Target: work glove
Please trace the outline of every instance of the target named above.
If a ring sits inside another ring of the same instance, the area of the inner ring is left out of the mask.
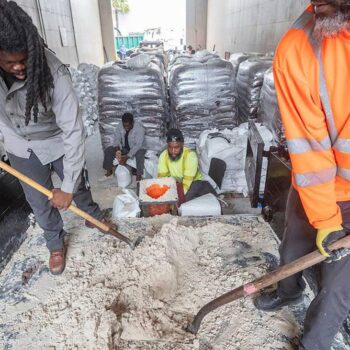
[[[350,249],[342,248],[335,251],[330,251],[329,247],[332,243],[345,236],[346,234],[341,225],[335,227],[329,228],[318,229],[317,234],[316,240],[316,244],[318,248],[322,255],[328,258],[326,262],[332,262],[337,261],[344,257],[350,253]]]

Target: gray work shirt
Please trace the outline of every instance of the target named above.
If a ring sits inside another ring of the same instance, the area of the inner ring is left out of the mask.
[[[128,141],[130,148],[130,150],[127,155],[131,158],[135,156],[136,152],[144,147],[145,139],[145,131],[144,127],[140,121],[134,121],[133,128],[129,132],[128,137]],[[114,146],[122,148],[125,147],[125,136],[126,132],[121,121],[117,126],[117,127],[114,139]]]
[[[33,151],[44,166],[63,156],[64,178],[61,188],[64,192],[72,193],[74,189],[84,164],[84,131],[82,119],[79,112],[79,103],[73,88],[71,78],[68,70],[51,51],[46,50],[47,61],[54,80],[54,87],[50,94],[50,100],[47,104],[47,112],[40,103],[39,106],[38,122],[34,123],[33,115],[27,127],[25,124],[25,113],[27,86],[25,81],[15,81],[9,90],[0,73],[0,142],[2,136],[5,148],[7,152],[23,158],[29,158]]]

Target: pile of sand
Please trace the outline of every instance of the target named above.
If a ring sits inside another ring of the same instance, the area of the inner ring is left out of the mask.
[[[297,318],[304,313],[305,305],[299,310],[284,309],[275,313],[264,313],[256,310],[249,298],[237,301],[213,312],[206,317],[197,336],[186,333],[182,330],[204,304],[216,297],[263,274],[277,263],[277,243],[269,226],[255,217],[242,217],[233,219],[232,223],[208,222],[201,226],[182,225],[176,218],[163,225],[156,225],[155,221],[144,219],[124,224],[128,229],[127,235],[135,238],[139,231],[150,234],[135,251],[131,251],[126,245],[109,236],[84,228],[80,219],[69,217],[69,246],[66,270],[63,275],[56,277],[49,274],[47,267],[48,254],[41,236],[41,230],[36,227],[29,232],[29,238],[15,255],[0,277],[0,311],[2,316],[0,323],[0,337],[5,349],[116,349],[120,350],[143,349],[177,350],[204,349],[230,350],[235,349],[292,349],[300,332],[300,322]],[[30,268],[35,272],[26,285],[22,285],[22,273]]]

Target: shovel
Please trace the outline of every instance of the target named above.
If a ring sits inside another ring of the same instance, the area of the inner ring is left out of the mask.
[[[321,262],[327,259],[317,250],[288,264],[281,266],[274,271],[259,278],[249,283],[243,285],[213,300],[201,308],[195,317],[193,321],[185,330],[193,334],[197,334],[203,319],[208,313],[218,308],[219,307],[243,297],[250,296],[261,290],[297,273]],[[350,248],[350,234],[330,245],[330,249],[333,251],[342,248]]]
[[[112,235],[122,241],[126,243],[133,249],[138,245],[139,245],[143,237],[140,237],[134,242],[125,236],[121,234],[112,228],[83,211],[72,204],[67,208],[71,211],[89,222],[104,232]],[[0,168],[1,168],[28,185],[37,190],[46,196],[51,199],[53,195],[51,191],[36,182],[13,168],[6,163],[0,160]]]

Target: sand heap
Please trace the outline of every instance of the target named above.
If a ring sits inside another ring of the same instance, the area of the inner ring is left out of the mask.
[[[50,275],[47,268],[48,255],[39,228],[30,229],[29,238],[15,255],[0,277],[0,311],[2,316],[0,323],[0,337],[5,349],[65,349],[116,349],[120,350],[145,349],[175,350],[206,349],[224,350],[239,349],[292,349],[300,332],[300,318],[304,318],[305,304],[296,310],[284,309],[276,313],[264,313],[256,311],[250,299],[240,300],[209,314],[204,320],[197,338],[181,330],[206,302],[264,273],[276,265],[277,244],[268,225],[256,218],[242,216],[225,223],[205,221],[200,227],[192,222],[182,225],[176,218],[163,225],[157,224],[157,219],[129,221],[121,225],[121,230],[134,238],[141,232],[148,235],[139,247],[134,251],[112,237],[103,235],[94,230],[83,228],[81,220],[71,217],[67,228],[70,233],[67,267],[63,275],[56,277]],[[22,273],[32,268],[28,284],[22,285]]]

